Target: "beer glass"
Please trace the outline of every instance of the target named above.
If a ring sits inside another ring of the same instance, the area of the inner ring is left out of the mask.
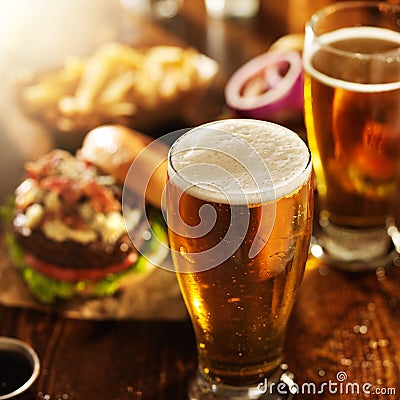
[[[400,140],[400,5],[370,1],[352,1],[335,3],[316,12],[306,25],[305,42],[303,56],[305,72],[305,117],[308,140],[312,154],[318,192],[319,226],[315,231],[315,243],[311,252],[333,265],[350,270],[369,269],[390,264],[395,254],[395,247],[391,237],[396,237],[397,229],[393,223],[394,196],[399,178]]]
[[[294,132],[273,123],[247,119],[234,119],[213,122],[188,131],[173,144],[169,153],[166,198],[169,237],[173,261],[179,284],[194,327],[198,353],[198,373],[189,389],[189,399],[258,399],[267,389],[267,385],[280,370],[285,329],[303,273],[309,249],[313,210],[313,191],[311,156],[308,148]]]

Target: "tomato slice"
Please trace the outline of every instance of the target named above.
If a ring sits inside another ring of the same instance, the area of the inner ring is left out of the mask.
[[[137,261],[138,257],[137,253],[132,253],[125,258],[122,262],[106,266],[99,269],[81,269],[62,267],[41,260],[28,252],[25,256],[25,262],[38,272],[51,278],[61,281],[67,282],[90,281],[100,280],[110,274],[118,273],[128,269],[133,264]]]

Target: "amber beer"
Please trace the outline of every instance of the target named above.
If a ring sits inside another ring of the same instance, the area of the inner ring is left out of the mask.
[[[400,57],[399,49],[400,34],[386,29],[371,27],[356,27],[343,29],[328,33],[318,39],[325,45],[308,52],[309,57],[305,61],[306,73],[305,84],[306,118],[309,143],[313,156],[321,207],[330,222],[339,227],[370,228],[385,225],[386,218],[390,213],[398,174],[400,155]],[[347,57],[341,54],[340,50],[365,56]],[[373,54],[387,54],[386,58],[374,58]],[[387,60],[391,53],[392,60]],[[329,43],[330,49],[325,48]]]
[[[394,210],[399,183],[400,146],[400,28],[398,21],[400,6],[379,1],[337,2],[316,12],[307,23],[303,54],[305,73],[305,118],[309,144],[312,152],[318,192],[319,223],[314,232],[315,239],[311,252],[333,266],[353,271],[371,269],[392,264],[396,257],[396,236],[397,228],[394,223]]]
[[[282,349],[285,327],[294,302],[295,295],[302,278],[310,241],[313,206],[313,190],[309,150],[298,136],[285,128],[270,123],[251,120],[225,120],[191,130],[174,144],[170,151],[167,193],[169,235],[174,264],[182,293],[191,317],[196,335],[199,359],[199,375],[204,384],[240,387],[255,386],[274,371],[282,361]],[[238,154],[243,155],[246,151],[237,151],[237,140],[247,142],[262,159],[251,172],[259,175],[265,187],[253,187],[252,179],[244,177],[248,168],[239,169],[231,159],[237,161]],[[203,207],[210,207],[216,212],[212,227],[201,236],[191,237],[189,228],[208,222]],[[229,248],[231,241],[226,237],[241,239],[226,253],[208,251],[224,242]],[[238,216],[248,215],[247,225],[235,226]],[[250,252],[255,241],[262,243],[254,255]],[[236,180],[240,183],[244,196],[240,196],[238,189],[232,182]],[[224,131],[225,137],[220,141],[219,130]],[[189,166],[194,167],[188,172],[184,169]],[[227,170],[226,177],[219,169]],[[233,229],[233,235],[227,233]]]

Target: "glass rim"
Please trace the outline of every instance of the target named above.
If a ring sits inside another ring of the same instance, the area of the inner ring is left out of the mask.
[[[297,133],[290,129],[281,125],[268,121],[254,119],[234,118],[218,120],[199,125],[188,130],[175,141],[171,146],[169,150],[167,160],[168,176],[171,177],[170,170],[180,180],[186,184],[195,187],[202,188],[202,192],[205,189],[195,184],[186,178],[177,170],[173,164],[172,159],[174,152],[174,148],[183,137],[191,134],[198,129],[220,124],[226,122],[234,122],[234,121],[254,123],[271,126],[278,126],[283,130],[288,131],[297,136],[303,142],[305,147],[307,150],[308,158],[303,169],[299,170],[299,172],[289,180],[276,185],[272,183],[272,188],[268,187],[263,190],[260,189],[257,193],[253,192],[249,192],[248,195],[259,195],[261,200],[258,204],[266,204],[270,202],[274,202],[289,195],[297,190],[309,180],[312,174],[312,154],[309,147],[300,137]],[[274,200],[262,201],[265,197],[265,195],[272,193],[276,194],[276,190],[281,188],[290,187],[297,179],[304,175],[305,177],[296,187],[296,188],[283,196],[274,196]],[[251,201],[246,204],[253,204]],[[231,193],[231,195],[235,195],[235,193]]]
[[[344,50],[336,48],[327,43],[320,40],[320,37],[329,32],[325,32],[321,34],[316,33],[315,26],[321,19],[333,14],[335,12],[341,10],[363,8],[375,9],[379,11],[387,11],[400,12],[400,4],[392,4],[381,1],[359,0],[352,1],[340,1],[322,8],[314,12],[306,23],[306,34],[311,31],[314,41],[318,43],[319,46],[324,47],[325,50],[337,55],[348,57],[354,57],[355,53],[351,51]],[[400,44],[397,48],[388,50],[370,53],[366,52],[357,52],[357,58],[361,60],[369,60],[376,59],[389,60],[386,62],[391,62],[394,60],[390,57],[400,57]],[[354,25],[347,27],[338,27],[337,29],[344,29],[353,27],[364,26],[356,23]],[[392,31],[398,33],[400,36],[400,25],[398,30],[392,29]],[[380,28],[376,25],[373,25],[373,27]],[[335,29],[331,29],[330,32],[334,31]]]

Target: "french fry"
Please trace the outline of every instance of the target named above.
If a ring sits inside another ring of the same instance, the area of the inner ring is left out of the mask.
[[[110,79],[107,85],[102,92],[99,97],[99,102],[103,104],[110,104],[115,103],[128,96],[128,92],[132,89],[134,85],[137,80],[137,74],[134,70],[129,70],[111,78]]]
[[[102,46],[89,58],[69,57],[61,69],[41,75],[36,81],[24,87],[21,97],[25,109],[61,129],[68,130],[83,124],[100,124],[104,118],[108,123],[115,117],[133,117],[141,110],[153,110],[189,91],[196,87],[202,79],[198,61],[200,54],[195,50],[172,46],[155,46],[145,50],[140,50],[112,41]]]
[[[103,111],[105,115],[114,116],[114,117],[121,116],[128,116],[134,114],[136,111],[136,107],[133,103],[127,102],[118,102],[120,103],[116,103],[109,105],[103,109],[100,105],[99,110],[100,112]]]

